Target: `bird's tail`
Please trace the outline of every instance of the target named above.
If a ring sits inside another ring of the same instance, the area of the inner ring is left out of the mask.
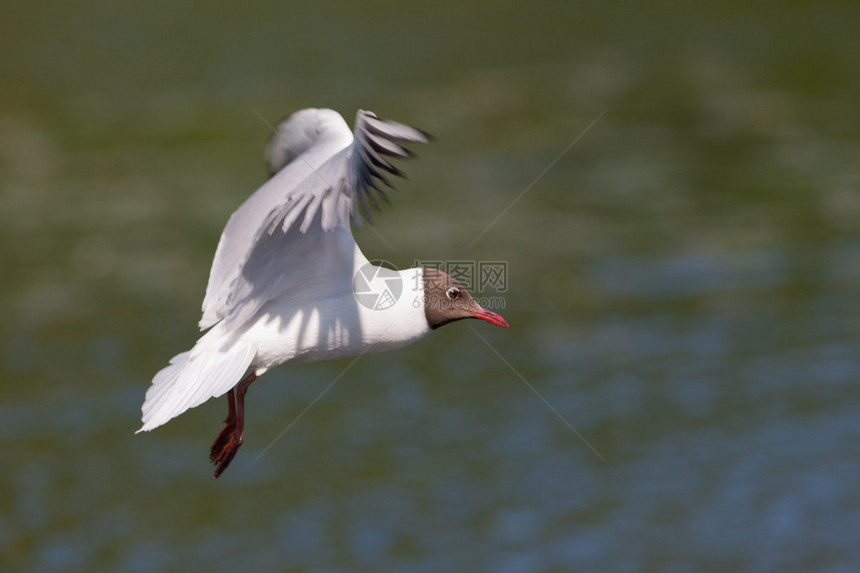
[[[221,396],[239,382],[256,355],[256,345],[244,340],[235,340],[226,335],[219,324],[203,335],[192,349],[175,356],[170,360],[170,364],[155,375],[146,394],[142,410],[142,426],[137,432],[152,430],[189,409],[198,406],[211,397]]]

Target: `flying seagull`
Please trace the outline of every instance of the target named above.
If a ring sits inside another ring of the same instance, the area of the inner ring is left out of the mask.
[[[202,307],[201,330],[206,330],[191,350],[178,354],[154,376],[143,403],[141,431],[149,431],[213,397],[227,395],[228,416],[209,453],[217,478],[231,462],[244,438],[244,398],[250,384],[271,368],[286,363],[304,363],[340,359],[402,347],[417,341],[445,323],[473,317],[507,329],[508,323],[500,315],[481,307],[455,279],[440,270],[421,267],[395,271],[371,264],[356,244],[350,226],[370,217],[368,205],[377,206],[391,175],[404,175],[388,158],[408,158],[412,154],[400,144],[429,142],[426,133],[396,122],[379,119],[373,112],[358,110],[353,132],[338,113],[329,109],[306,109],[296,112],[280,124],[266,147],[265,157],[273,176],[242,204],[229,219],[218,243]]]

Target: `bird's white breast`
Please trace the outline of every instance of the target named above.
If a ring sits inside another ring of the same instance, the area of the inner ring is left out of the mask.
[[[288,362],[298,363],[340,359],[402,347],[417,341],[430,332],[424,312],[423,297],[424,293],[421,269],[408,269],[398,272],[402,288],[393,298],[381,299],[374,307],[365,299],[359,298],[351,291],[341,296],[302,304],[293,301],[288,304],[271,303],[264,308],[254,321],[241,335],[241,339],[250,341],[257,346],[257,355],[251,366],[260,374],[275,366]],[[382,282],[382,277],[371,282],[370,289],[382,294],[389,285]]]

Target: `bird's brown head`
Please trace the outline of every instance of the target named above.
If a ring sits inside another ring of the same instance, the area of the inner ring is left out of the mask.
[[[423,271],[425,316],[430,328],[434,329],[453,321],[469,318],[477,318],[499,327],[509,328],[507,321],[500,315],[480,306],[468,292],[451,276],[439,270],[423,267]]]

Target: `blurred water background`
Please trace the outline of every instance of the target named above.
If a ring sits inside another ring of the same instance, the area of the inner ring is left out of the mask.
[[[860,571],[860,112],[860,5],[854,2],[736,3],[437,2],[420,6],[370,0],[361,3],[249,1],[230,8],[205,2],[5,3],[0,10],[0,372],[0,569],[7,571],[479,571],[509,573],[580,571]],[[215,399],[150,434],[136,435],[141,400],[152,376],[173,354],[192,346],[212,254],[229,213],[266,178],[261,153],[272,121],[307,106],[333,107],[351,121],[358,107],[420,127],[438,138],[403,167],[409,174],[375,224],[356,233],[366,256],[407,267],[415,260],[504,261],[508,271],[503,313],[513,326],[507,331],[476,323],[450,325],[412,348],[360,359],[313,407],[304,411],[349,362],[278,368],[251,387],[245,446],[222,479],[212,480],[207,449],[220,428],[226,405]],[[537,392],[606,459],[605,463],[542,401]]]

